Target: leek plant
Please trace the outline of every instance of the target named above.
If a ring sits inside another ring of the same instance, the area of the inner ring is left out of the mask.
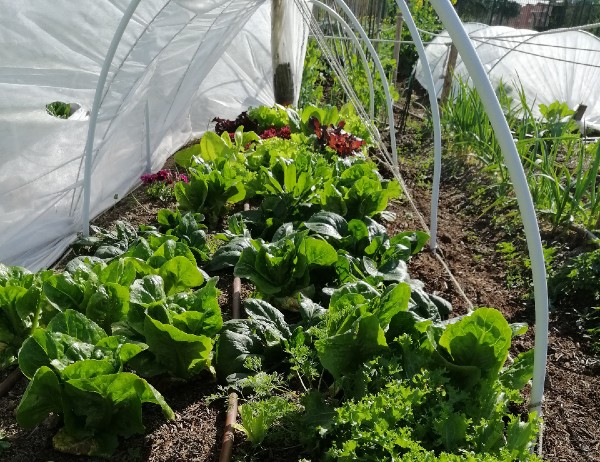
[[[576,224],[595,229],[600,218],[600,201],[597,178],[600,168],[600,144],[587,145],[578,129],[578,124],[570,117],[575,113],[564,103],[555,102],[549,105],[538,105],[542,117],[537,117],[527,102],[523,90],[517,91],[517,99],[511,97],[512,88],[501,84],[497,91],[516,144],[528,181],[529,187],[538,213],[549,221],[554,230],[562,226]],[[493,188],[499,201],[511,200],[511,181],[499,146],[479,95],[464,82],[459,82],[453,95],[442,107],[442,121],[445,128],[452,136],[454,145],[473,155],[493,177]]]

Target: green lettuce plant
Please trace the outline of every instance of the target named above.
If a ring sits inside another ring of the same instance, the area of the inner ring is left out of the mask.
[[[45,328],[37,328],[24,343],[19,353],[19,366],[30,382],[16,411],[18,424],[25,428],[32,428],[43,422],[51,412],[61,416],[63,425],[52,441],[57,450],[77,454],[109,457],[117,447],[119,437],[127,437],[145,431],[141,419],[143,402],[158,404],[167,418],[174,419],[174,413],[155,389],[144,380],[133,374],[122,371],[125,364],[145,349],[147,345],[130,341],[121,336],[108,336],[102,328],[77,311],[67,310],[56,315]]]

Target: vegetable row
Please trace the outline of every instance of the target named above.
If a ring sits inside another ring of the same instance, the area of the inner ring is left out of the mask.
[[[397,182],[383,178],[368,155],[368,134],[350,107],[322,109],[310,106],[299,112],[277,107],[252,109],[234,121],[217,119],[216,132],[207,132],[199,143],[176,154],[176,163],[185,170],[184,180],[173,183],[178,209],[159,211],[156,226],[133,227],[119,222],[113,232],[97,229],[92,237],[78,240],[73,249],[82,254],[70,262],[63,273],[48,271],[32,274],[21,268],[0,266],[0,367],[17,363],[31,381],[17,410],[17,421],[26,428],[40,424],[51,412],[61,415],[64,425],[53,440],[56,449],[80,454],[111,456],[120,438],[143,432],[141,403],[159,404],[168,419],[175,416],[160,394],[146,379],[162,375],[187,379],[200,373],[214,374],[225,390],[234,387],[248,400],[241,406],[242,428],[255,445],[290,443],[301,447],[304,454],[343,460],[379,460],[390,457],[405,460],[456,460],[489,453],[490,460],[526,460],[540,424],[533,414],[523,421],[508,410],[521,400],[519,391],[531,377],[532,352],[523,353],[511,364],[506,363],[512,337],[523,331],[522,326],[510,326],[498,311],[486,308],[449,323],[450,303],[423,290],[423,284],[409,277],[406,261],[421,250],[429,237],[418,231],[390,236],[378,219],[390,219],[388,201],[401,195]],[[253,297],[245,301],[246,319],[223,322],[218,302],[217,277],[208,276],[230,271],[255,286]],[[252,210],[236,212],[242,202],[251,202]],[[391,403],[404,403],[395,411],[388,410]]]

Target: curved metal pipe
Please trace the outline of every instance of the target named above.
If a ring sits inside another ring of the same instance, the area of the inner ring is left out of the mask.
[[[531,263],[534,291],[536,316],[534,364],[534,373],[529,408],[541,416],[547,358],[548,334],[548,296],[543,249],[535,210],[519,155],[507,122],[491,83],[467,33],[449,0],[431,0],[432,5],[438,14],[459,52],[466,67],[481,98],[492,125],[503,154],[516,194],[520,212],[523,221]]]
[[[92,108],[90,114],[90,119],[86,144],[84,155],[85,156],[84,175],[84,197],[82,215],[82,229],[83,235],[87,237],[89,233],[91,189],[92,159],[96,126],[99,110],[108,73],[117,49],[126,28],[131,18],[142,0],[132,0],[125,11],[121,20],[116,30],[106,55],[101,71],[97,85]]]
[[[433,252],[437,247],[437,236],[438,220],[439,198],[441,175],[441,124],[439,107],[435,90],[435,84],[424,46],[407,4],[404,0],[396,0],[411,34],[424,70],[425,80],[431,108],[434,132],[434,172],[430,213],[430,248]]]

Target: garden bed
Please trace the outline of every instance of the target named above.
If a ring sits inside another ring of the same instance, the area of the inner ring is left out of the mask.
[[[586,351],[587,345],[571,319],[559,316],[552,319],[545,409],[544,456],[547,461],[598,460],[600,433],[593,420],[600,408],[600,403],[595,398],[600,390],[598,361]],[[468,187],[459,179],[451,177],[442,183],[439,232],[440,251],[456,279],[475,306],[488,306],[498,308],[509,321],[534,323],[532,303],[524,299],[527,291],[525,287],[510,290],[506,288],[508,262],[500,257],[495,247],[506,237],[487,217],[478,217],[472,206]],[[225,411],[222,400],[207,406],[205,398],[217,390],[211,375],[204,373],[197,378],[182,384],[171,381],[154,383],[171,406],[177,417],[175,421],[166,422],[158,408],[144,407],[145,435],[129,438],[111,459],[120,461],[217,460]],[[86,460],[79,457],[65,455],[51,449],[51,440],[58,427],[58,421],[52,418],[33,430],[20,430],[14,419],[14,411],[27,383],[23,378],[14,390],[0,400],[0,431],[10,445],[1,455],[13,461],[52,460],[59,461]],[[411,276],[424,280],[427,292],[449,299],[454,308],[454,315],[465,314],[467,305],[437,259],[424,250],[411,260],[408,268]],[[163,204],[157,205],[139,188],[96,222],[106,228],[113,220],[125,217],[136,226],[150,224]],[[420,210],[429,210],[427,182],[422,184],[422,172],[414,170],[420,161],[417,154],[403,163],[402,168]],[[387,225],[389,235],[419,227],[415,214],[405,202],[393,201],[390,206],[397,219]],[[255,454],[256,460],[295,460],[296,448],[284,448],[283,452],[266,449]],[[219,299],[224,319],[229,319],[231,277],[220,276],[219,287],[222,293]],[[513,356],[534,346],[531,329],[528,334],[513,341]],[[237,439],[236,449],[243,453],[249,449]],[[246,286],[246,297],[250,289]]]

